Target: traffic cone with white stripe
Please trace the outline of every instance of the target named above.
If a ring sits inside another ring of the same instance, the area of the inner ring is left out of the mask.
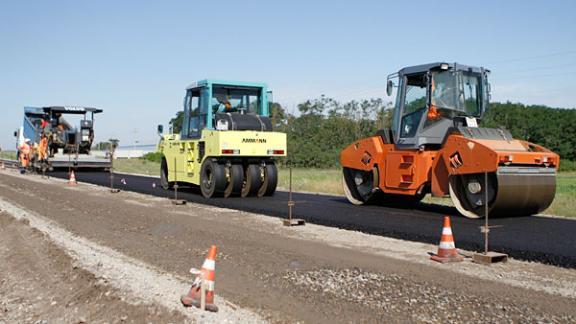
[[[459,255],[455,247],[455,244],[451,228],[450,219],[448,216],[445,216],[441,239],[439,244],[438,253],[431,256],[431,260],[443,263],[450,262],[456,262],[463,261],[463,257]]]
[[[72,186],[76,186],[77,184],[76,178],[75,175],[74,170],[71,170],[71,172],[69,178],[68,185]]]
[[[215,261],[217,248],[214,244],[210,249],[200,271],[194,268],[189,271],[193,274],[197,275],[187,295],[182,295],[181,300],[182,304],[187,307],[193,306],[213,312],[217,312],[218,308],[214,303],[214,292],[215,270]]]

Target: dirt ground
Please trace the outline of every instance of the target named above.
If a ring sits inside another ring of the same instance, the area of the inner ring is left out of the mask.
[[[417,254],[404,250],[386,254],[392,247],[375,245],[398,244],[386,239],[318,226],[307,225],[303,228],[283,228],[275,218],[193,204],[177,207],[163,199],[125,192],[113,195],[102,188],[81,184],[77,187],[68,187],[60,180],[41,180],[37,177],[22,177],[4,171],[0,176],[0,201],[6,206],[12,205],[53,223],[66,231],[151,266],[175,277],[191,279],[189,267],[199,267],[209,246],[214,243],[220,250],[216,263],[216,294],[236,308],[246,309],[271,322],[347,323],[354,322],[424,322],[428,323],[457,322],[491,323],[498,322],[576,322],[576,271],[514,261],[506,265],[487,267],[469,264],[449,265],[432,264],[425,253]],[[97,322],[125,320],[139,322],[180,322],[186,320],[180,314],[158,305],[128,304],[122,288],[93,285],[98,281],[90,272],[74,269],[74,261],[48,243],[47,238],[4,214],[1,219],[0,252],[2,256],[0,298],[2,307],[8,307],[8,312],[0,313],[0,320],[30,322],[45,320],[52,322],[72,322],[90,318]],[[36,278],[45,278],[62,289],[42,289]],[[26,276],[26,269],[50,269],[48,274],[42,271]],[[435,249],[419,243],[417,252]],[[27,308],[40,307],[37,311],[16,311]],[[46,294],[37,302],[38,291]],[[67,295],[67,291],[75,291],[79,295]],[[183,283],[181,294],[189,288]]]
[[[180,323],[186,320],[183,316],[156,305],[136,305],[126,302],[126,297],[124,293],[107,285],[105,280],[78,267],[70,257],[40,232],[13,218],[6,213],[0,211],[0,275],[0,322],[11,323],[104,323],[144,323],[148,322],[167,323]]]

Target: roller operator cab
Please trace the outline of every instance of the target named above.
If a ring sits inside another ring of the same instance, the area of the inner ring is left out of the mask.
[[[362,204],[376,200],[395,202],[413,202],[421,200],[428,192],[437,197],[450,196],[459,213],[471,218],[482,217],[487,211],[492,215],[514,216],[534,214],[546,209],[554,199],[556,173],[559,163],[559,156],[547,149],[536,144],[514,139],[507,130],[477,127],[479,122],[489,108],[490,86],[487,79],[489,71],[485,69],[457,64],[434,63],[404,68],[388,77],[387,90],[389,97],[395,92],[396,101],[391,129],[380,130],[375,136],[359,140],[344,149],[340,158],[343,169],[343,187],[349,201],[355,204]]]
[[[274,158],[286,156],[286,134],[273,131],[270,116],[270,105],[272,101],[272,95],[265,84],[259,83],[202,80],[187,87],[184,102],[183,121],[180,134],[171,134],[163,135],[158,146],[158,151],[163,155],[161,165],[161,186],[166,189],[172,188],[176,182],[199,186],[204,197],[239,195],[243,197],[274,195],[277,183],[277,170]],[[160,125],[158,131],[163,133]]]

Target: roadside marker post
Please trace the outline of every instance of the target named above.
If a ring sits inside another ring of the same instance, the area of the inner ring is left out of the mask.
[[[114,188],[114,174],[112,170],[110,172],[110,192],[113,193],[119,193],[120,191],[120,189],[116,188]]]
[[[173,205],[184,205],[186,204],[186,200],[179,200],[178,197],[178,188],[177,173],[178,175],[177,168],[177,162],[175,157],[174,159],[174,171],[175,175],[174,192],[174,199],[171,201]]]
[[[114,166],[113,162],[114,160],[114,156],[115,148],[114,143],[110,143],[110,167],[109,171],[110,183],[110,192],[113,193],[119,193],[120,191],[120,189],[114,188]]]
[[[305,225],[305,220],[303,219],[294,218],[292,217],[293,213],[293,208],[295,205],[295,203],[292,198],[292,165],[290,162],[289,167],[289,202],[288,200],[289,215],[288,219],[283,219],[283,225],[286,226],[294,226]]]
[[[484,176],[485,206],[485,225],[480,227],[480,231],[484,234],[484,253],[475,253],[473,256],[473,262],[488,265],[500,262],[504,263],[509,259],[507,254],[491,251],[489,251],[489,236],[490,228],[496,228],[502,226],[489,226],[488,197],[488,173],[485,171]]]
[[[200,281],[201,279],[201,292],[200,301],[201,299],[200,308],[203,311],[207,310],[206,309],[206,297],[207,283],[204,279],[204,275],[202,272],[201,276]]]

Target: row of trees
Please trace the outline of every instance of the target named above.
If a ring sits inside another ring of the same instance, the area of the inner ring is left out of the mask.
[[[492,103],[489,111],[482,123],[483,127],[501,127],[510,131],[515,138],[526,140],[543,146],[552,150],[560,155],[561,159],[575,161],[576,159],[576,109],[569,109],[551,108],[544,106],[528,106],[517,103],[505,102],[507,103]]]
[[[290,114],[278,103],[272,104],[271,117],[275,130],[288,133],[288,159],[294,166],[318,168],[339,167],[339,154],[342,149],[357,139],[373,135],[380,129],[390,126],[393,113],[392,104],[381,99],[372,99],[357,101],[342,102],[323,96],[316,99],[304,101],[297,106],[298,114]],[[505,103],[491,103],[490,110],[479,126],[509,129],[514,137],[542,145],[558,153],[565,160],[576,160],[576,109],[562,109],[543,106],[528,106],[516,103],[507,102]],[[174,131],[179,132],[182,121],[182,114],[178,113],[170,122]]]
[[[278,130],[288,133],[288,143],[289,161],[295,166],[320,168],[335,167],[339,166],[339,154],[342,149],[357,139],[373,135],[379,129],[389,126],[391,120],[392,112],[390,105],[381,99],[372,99],[342,103],[330,98],[322,97],[318,99],[309,100],[298,105],[299,116],[288,114],[281,122],[274,121]],[[277,119],[273,111],[272,120]]]

